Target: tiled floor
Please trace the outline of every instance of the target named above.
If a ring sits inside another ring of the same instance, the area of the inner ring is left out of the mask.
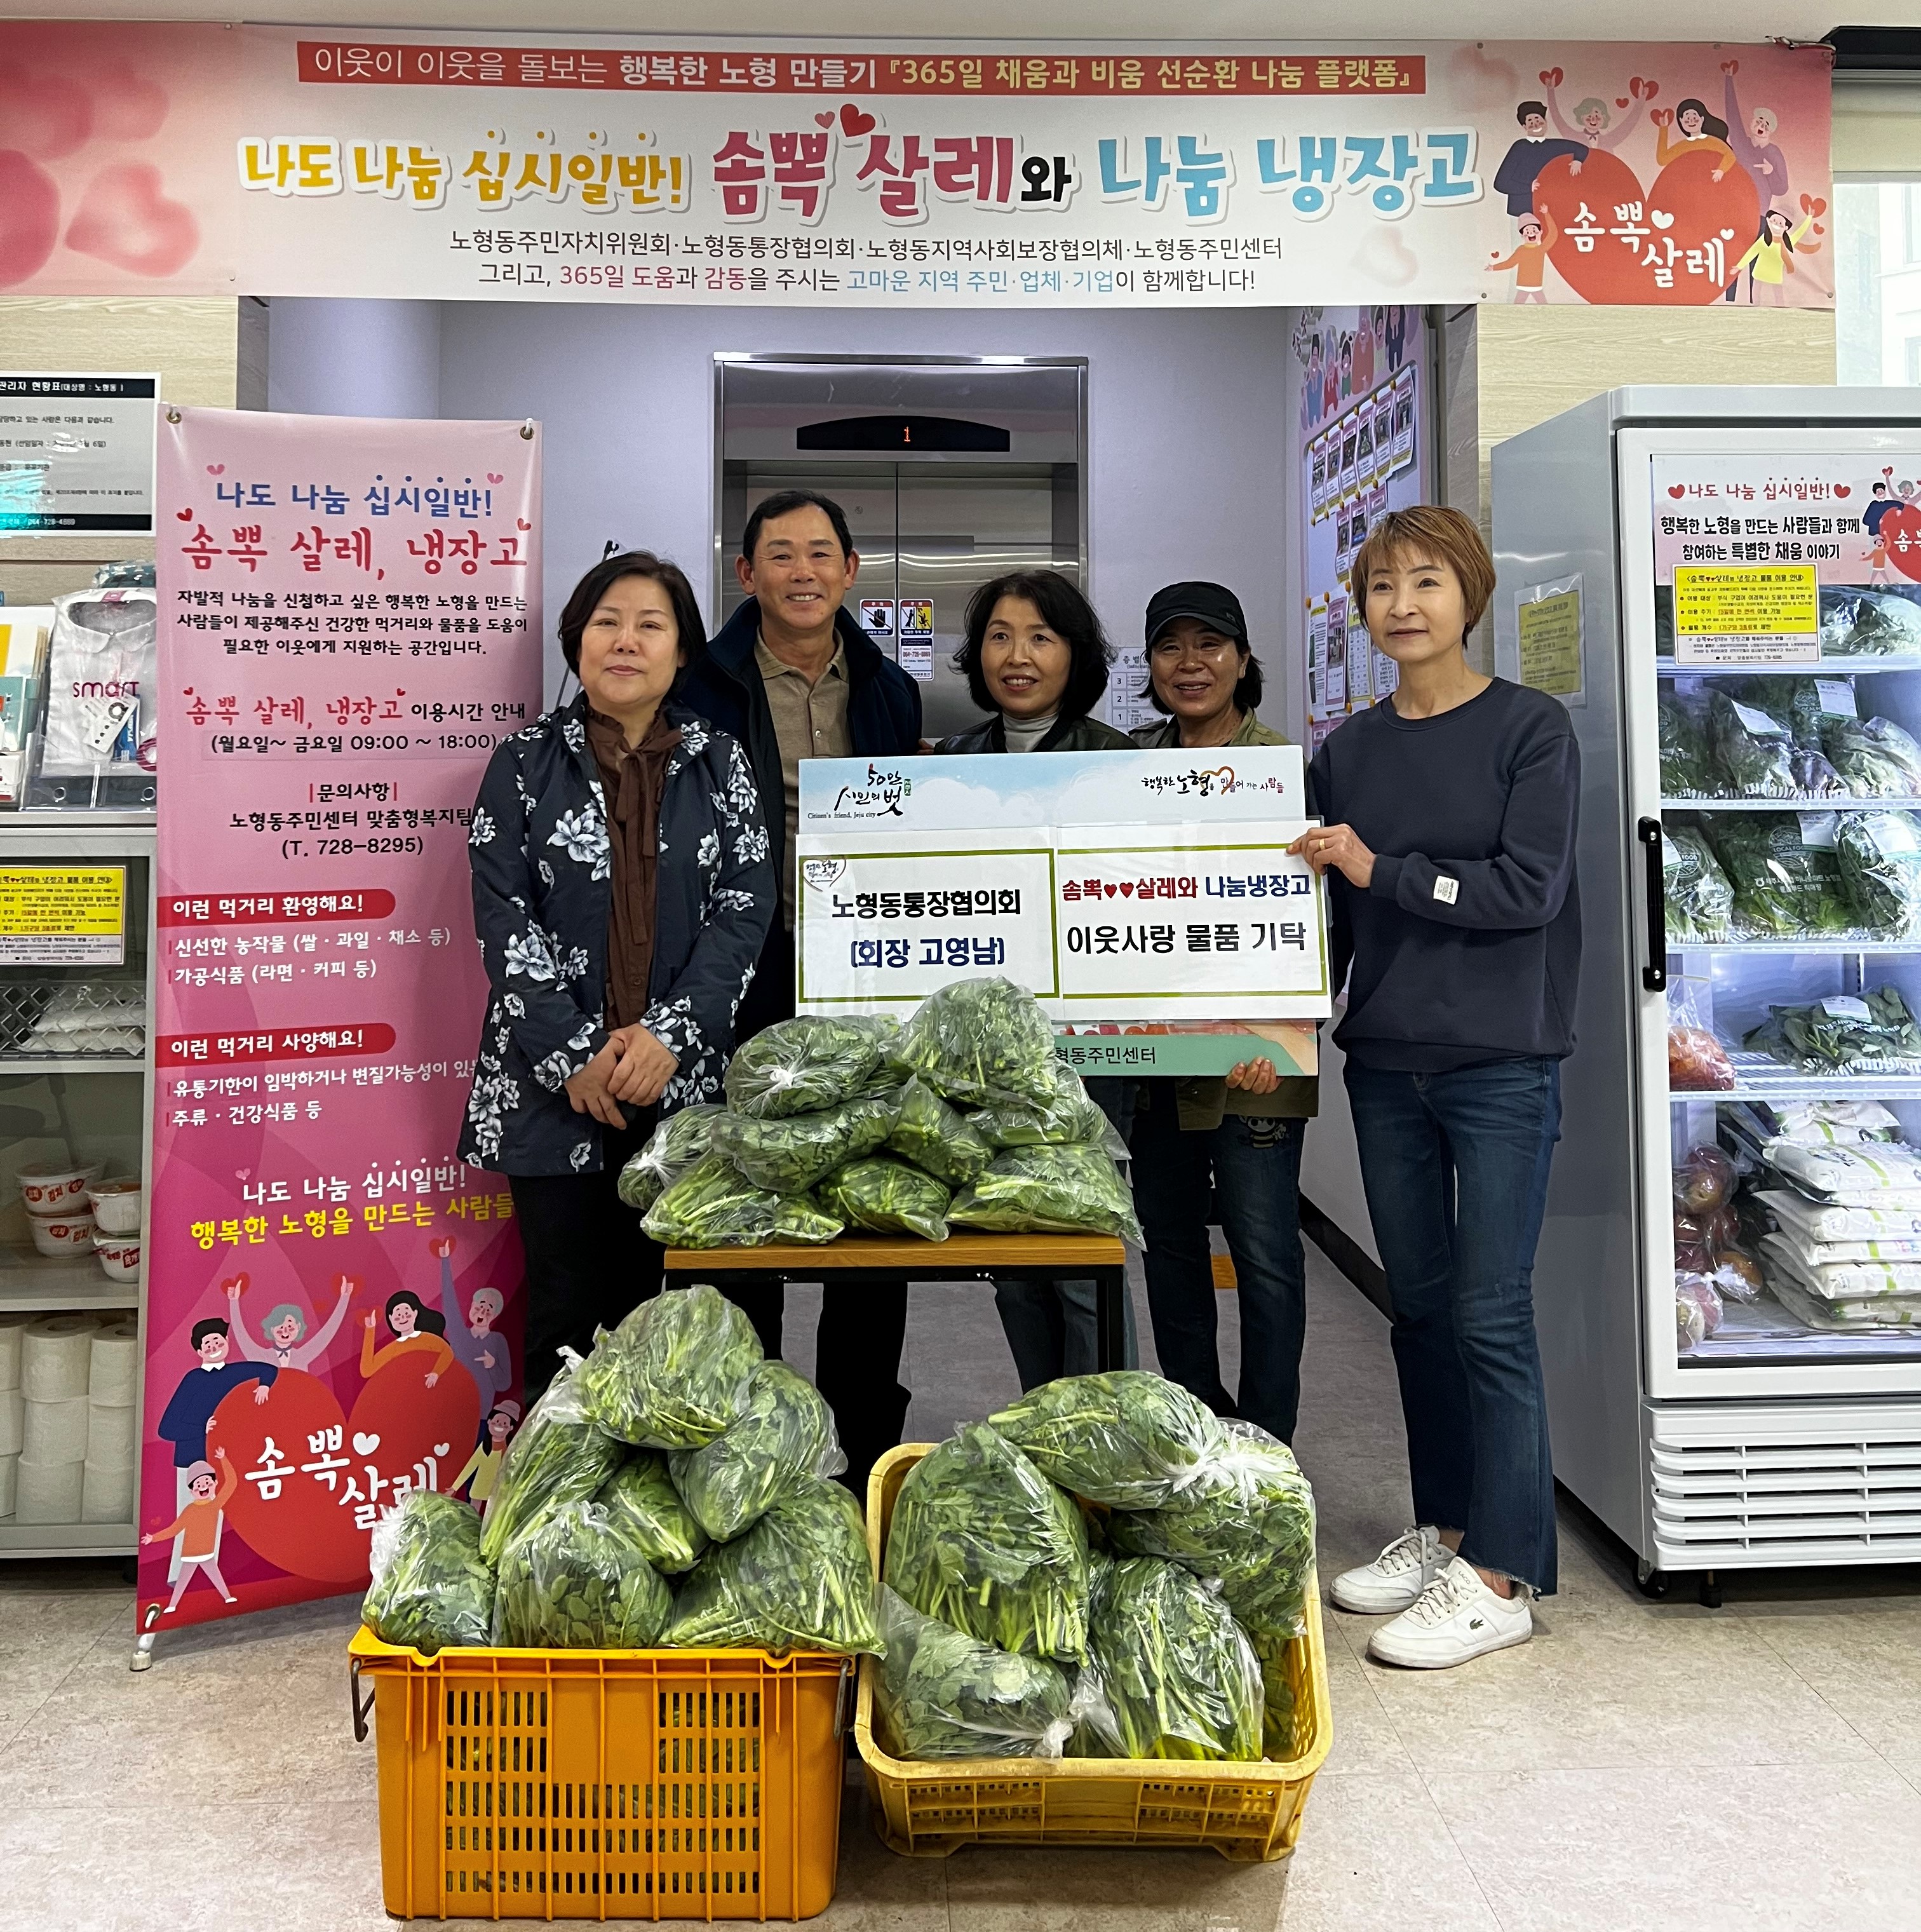
[[[1625,1556],[1569,1510],[1563,1516],[1563,1593],[1542,1609],[1533,1642],[1455,1674],[1391,1673],[1363,1660],[1366,1623],[1329,1614],[1336,1742],[1290,1865],[1240,1868],[1209,1854],[961,1853],[948,1862],[898,1859],[874,1839],[858,1787],[849,1786],[839,1898],[817,1924],[840,1932],[1354,1932],[1417,1924],[1423,1932],[1622,1932],[1685,1924],[1691,1932],[1911,1932],[1921,1924],[1921,1574],[1910,1571],[1730,1580],[1724,1610],[1644,1602],[1631,1587]],[[112,1569],[70,1565],[0,1569],[0,1932],[357,1932],[384,1924],[376,1866],[372,1749],[352,1742],[342,1652],[355,1616],[349,1599],[167,1636],[149,1673],[129,1674],[131,1598]],[[1366,1556],[1404,1526],[1406,1491],[1385,1323],[1310,1251],[1313,1306],[1299,1450],[1320,1494],[1324,1573]],[[930,1437],[1014,1392],[991,1303],[977,1290],[917,1290],[907,1379],[922,1386],[910,1430]],[[790,1335],[808,1326],[798,1294]]]

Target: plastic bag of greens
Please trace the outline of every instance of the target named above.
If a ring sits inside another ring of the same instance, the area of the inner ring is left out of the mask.
[[[1734,893],[1737,922],[1759,935],[1785,937],[1839,935],[1851,929],[1852,917],[1842,885],[1830,814],[1729,814],[1713,834],[1716,850]]]
[[[739,1047],[728,1065],[724,1084],[728,1106],[738,1114],[769,1119],[822,1112],[861,1092],[891,1050],[899,1034],[898,1023],[884,1015],[843,1017],[803,1016],[769,1027]]]
[[[667,1449],[698,1448],[719,1435],[743,1414],[754,1372],[763,1358],[760,1342],[748,1316],[710,1285],[701,1284],[688,1289],[667,1291],[636,1306],[613,1331],[601,1330],[580,1376],[581,1405],[590,1420],[622,1442]]]
[[[1116,1511],[1107,1520],[1107,1534],[1116,1549],[1132,1555],[1152,1555],[1177,1562],[1203,1577],[1218,1580],[1236,1618],[1251,1631],[1286,1638],[1305,1628],[1304,1606],[1315,1562],[1315,1512],[1311,1488],[1287,1446],[1251,1423],[1233,1419],[1221,1424],[1227,1444],[1191,1482],[1159,1508],[1144,1511]]]
[[[946,1240],[950,1234],[945,1219],[952,1197],[949,1188],[932,1176],[898,1160],[871,1158],[851,1162],[822,1184],[820,1198],[830,1210],[851,1225],[882,1233],[913,1233],[932,1242]]]
[[[1077,1662],[1086,1654],[1088,1578],[1087,1533],[1078,1506],[1042,1474],[1032,1461],[987,1425],[974,1422],[935,1448],[907,1473],[897,1498],[887,1543],[885,1581],[917,1610],[1005,1650]]]
[[[620,1198],[628,1206],[645,1213],[663,1193],[710,1151],[713,1126],[726,1110],[717,1105],[700,1105],[684,1108],[661,1121],[643,1150],[625,1162],[616,1186]]]
[[[1770,711],[1788,725],[1797,746],[1817,753],[1823,748],[1822,732],[1831,722],[1858,716],[1853,678],[1843,676],[1830,678],[1807,676],[1758,678],[1746,681],[1739,692],[1745,700]]]
[[[1153,1372],[1136,1369],[1062,1378],[1039,1386],[988,1418],[988,1425],[1026,1454],[1047,1478],[1077,1495],[1116,1508],[1146,1509],[1165,1504],[1227,1450],[1229,1438],[1212,1411],[1185,1388]]]
[[[1284,1762],[1294,1757],[1298,1702],[1286,1662],[1290,1638],[1250,1632],[1248,1638],[1260,1665],[1263,1688],[1263,1756],[1272,1761]]]
[[[493,1622],[493,1641],[496,1646],[523,1648],[634,1649],[658,1644],[673,1610],[669,1587],[647,1559],[642,1544],[601,1503],[583,1500],[554,1509],[508,1550],[501,1562]]]
[[[919,1760],[1009,1756],[1058,1758],[1074,1728],[1069,1680],[1059,1665],[987,1645],[943,1622],[922,1616],[896,1592],[883,1586],[880,1596],[880,1625],[886,1654],[877,1697],[896,1757]]]
[[[1734,796],[1792,796],[1799,789],[1792,765],[1794,740],[1787,727],[1772,712],[1740,701],[1725,690],[1716,689],[1709,700],[1708,727],[1713,764],[1721,793]]]
[[[1094,1578],[1086,1676],[1094,1695],[1076,1737],[1076,1754],[1127,1758],[1254,1761],[1261,1756],[1265,1693],[1259,1659],[1218,1591],[1179,1565],[1149,1556],[1102,1562]]]
[[[1819,593],[1821,648],[1825,656],[1921,654],[1921,608],[1896,592],[1869,588],[1823,588]]]
[[[990,1102],[970,1117],[970,1124],[992,1148],[1101,1142],[1107,1127],[1106,1115],[1088,1094],[1078,1073],[1054,1060],[1051,1064],[1052,1094],[1046,1099],[1001,1100]]]
[[[1101,1146],[1080,1145],[1013,1148],[997,1154],[986,1171],[952,1203],[947,1218],[954,1225],[1002,1231],[1081,1232],[1117,1236],[1140,1244],[1142,1235],[1130,1195],[1111,1157]]]
[[[899,1089],[852,1099],[821,1112],[757,1119],[735,1113],[724,1113],[713,1130],[714,1145],[753,1186],[783,1194],[796,1193],[812,1186],[841,1163],[871,1153],[886,1142],[898,1118]]]
[[[1725,940],[1729,934],[1734,902],[1733,891],[1701,832],[1689,826],[1663,827],[1663,878],[1668,935],[1671,943],[1702,943]]]
[[[1806,1006],[1770,1006],[1768,1018],[1744,1036],[1743,1045],[1810,1075],[1853,1070],[1872,1062],[1921,1057],[1921,1030],[1899,992],[1892,986],[1865,989],[1861,997],[1836,994]]]
[[[569,1351],[563,1351],[564,1366],[508,1445],[483,1520],[480,1548],[487,1562],[497,1564],[507,1546],[525,1532],[529,1524],[555,1504],[593,1498],[628,1454],[625,1446],[595,1425],[587,1414],[581,1386],[583,1363]]]
[[[965,1117],[943,1100],[917,1076],[909,1080],[901,1090],[900,1112],[885,1148],[954,1188],[966,1185],[985,1168],[993,1152]]]
[[[1702,797],[1713,795],[1716,785],[1708,742],[1704,705],[1662,685],[1657,707],[1662,793],[1667,797]]]
[[[1904,729],[1889,719],[1877,716],[1864,720],[1845,718],[1830,720],[1824,733],[1824,746],[1849,795],[1859,797],[1908,797],[1921,796],[1921,746]]]
[[[977,1106],[1002,1099],[1047,1100],[1054,1094],[1053,1028],[1031,994],[1003,977],[955,980],[928,998],[902,1028],[895,1060],[949,1101]]]
[[[642,1222],[644,1232],[664,1245],[696,1250],[730,1246],[752,1247],[775,1243],[821,1244],[832,1240],[844,1231],[844,1226],[803,1192],[780,1194],[755,1186],[741,1174],[727,1156],[718,1152],[709,1154],[661,1194]]]
[[[784,1494],[807,1478],[828,1478],[847,1468],[827,1404],[814,1385],[782,1361],[770,1360],[755,1368],[744,1411],[722,1433],[700,1449],[673,1452],[668,1459],[672,1478],[695,1522],[715,1541],[727,1541],[739,1535]]]
[[[495,1583],[493,1570],[481,1552],[481,1520],[470,1505],[431,1490],[415,1490],[376,1522],[370,1541],[370,1586],[362,1603],[362,1620],[383,1642],[432,1654],[445,1647],[484,1646],[490,1642]]]
[[[1844,884],[1860,927],[1887,938],[1910,935],[1921,922],[1921,845],[1911,814],[1902,811],[1841,814],[1837,826],[1836,848]]]
[[[837,1483],[805,1478],[740,1537],[710,1548],[682,1587],[667,1641],[676,1646],[881,1653],[884,1647],[875,1618],[875,1580],[860,1510],[847,1491]]]
[[[607,1514],[615,1532],[630,1540],[652,1565],[665,1575],[678,1574],[691,1568],[709,1541],[706,1533],[694,1518],[673,1482],[664,1456],[656,1450],[644,1450],[634,1455],[605,1482],[595,1500]]]

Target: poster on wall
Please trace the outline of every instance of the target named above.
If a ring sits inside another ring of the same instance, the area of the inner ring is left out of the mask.
[[[0,288],[45,294],[271,295],[796,307],[1206,307],[1320,302],[1832,305],[1830,50],[1815,46],[1458,41],[1134,46],[715,40],[424,32],[341,34],[274,26],[0,22],[0,64],[10,75]]]
[[[0,374],[0,535],[152,534],[156,376],[16,371]]]
[[[539,712],[539,440],[518,422],[373,421],[162,406],[158,460],[160,736],[167,748],[158,810],[157,1069],[139,1518],[139,1608],[146,1627],[163,1628],[362,1587],[372,1528],[382,1511],[417,1488],[483,1499],[517,1423],[523,1261],[505,1180],[463,1166],[455,1152],[487,989],[475,945],[466,844],[475,791],[493,746]]]

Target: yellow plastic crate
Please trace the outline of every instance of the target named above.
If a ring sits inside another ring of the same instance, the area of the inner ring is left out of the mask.
[[[1299,1834],[1308,1790],[1330,1748],[1332,1730],[1318,1592],[1308,1588],[1306,1633],[1289,1646],[1287,1667],[1296,1698],[1295,1756],[1284,1762],[1210,1763],[1182,1761],[1007,1758],[940,1762],[895,1760],[880,1748],[873,1729],[879,1660],[862,1659],[855,1731],[880,1837],[892,1850],[913,1856],[947,1856],[968,1844],[1212,1847],[1230,1859],[1269,1862],[1290,1854]],[[868,1532],[877,1572],[883,1574],[886,1539],[901,1480],[934,1444],[907,1444],[892,1450],[875,1466],[868,1489]]]
[[[853,1660],[820,1653],[698,1650],[607,1652],[451,1648],[432,1658],[385,1644],[363,1628],[349,1646],[356,1735],[364,1738],[368,1712],[375,1718],[384,1904],[396,1918],[802,1920],[824,1910],[835,1893],[844,1762],[844,1714],[853,1687]]]

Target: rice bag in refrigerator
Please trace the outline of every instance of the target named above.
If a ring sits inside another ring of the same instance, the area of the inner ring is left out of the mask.
[[[1778,1141],[1765,1150],[1767,1162],[1801,1192],[1815,1201],[1845,1206],[1921,1206],[1921,1152],[1902,1144],[1805,1145]]]

